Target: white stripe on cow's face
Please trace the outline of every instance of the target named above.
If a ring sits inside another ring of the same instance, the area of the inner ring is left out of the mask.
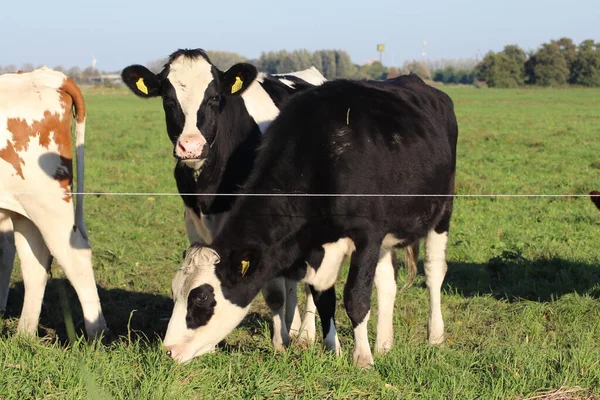
[[[172,283],[174,306],[164,341],[164,345],[175,362],[187,363],[197,356],[213,351],[218,343],[240,323],[249,310],[250,306],[242,308],[225,299],[223,295],[220,282],[215,273],[215,267],[219,260],[219,256],[213,249],[197,246],[190,247],[187,251],[183,266],[176,274]],[[190,306],[188,301],[190,297],[190,292],[200,287],[209,288],[214,296],[214,306],[210,307],[212,313],[205,313],[205,318],[201,326],[190,327]]]
[[[212,65],[202,57],[190,58],[181,55],[170,64],[167,78],[175,90],[177,99],[185,117],[185,121],[181,136],[195,136],[200,135],[206,143],[206,139],[197,126],[197,115],[201,104],[204,99],[206,90],[209,85],[214,79],[212,72]]]

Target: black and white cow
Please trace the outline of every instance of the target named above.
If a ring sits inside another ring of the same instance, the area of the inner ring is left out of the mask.
[[[123,69],[122,79],[135,94],[143,98],[162,96],[168,135],[174,147],[173,154],[177,161],[174,173],[179,193],[234,193],[245,182],[253,165],[256,149],[265,130],[291,95],[324,82],[325,78],[313,67],[306,70],[282,75],[259,74],[247,64],[239,64],[224,72],[217,69],[203,50],[179,50],[173,53],[162,71],[157,75],[140,65],[133,65]],[[274,326],[273,343],[279,350],[289,342],[288,329],[293,336],[301,330],[304,340],[315,341],[315,307],[311,295],[307,296],[307,305],[305,321],[302,328],[296,301],[296,282],[277,278],[266,285],[264,289],[265,299],[273,314]],[[185,220],[186,230],[190,243],[198,242],[210,244],[214,235],[220,228],[223,218],[231,208],[234,198],[222,196],[182,196],[185,206]],[[287,309],[284,314],[284,302]]]
[[[184,362],[209,351],[240,323],[264,283],[284,273],[293,272],[304,276],[308,283],[322,290],[333,284],[339,272],[339,260],[354,250],[344,293],[344,304],[354,328],[355,344],[353,358],[356,365],[367,366],[373,362],[367,334],[372,286],[381,266],[395,247],[403,247],[425,237],[425,274],[430,296],[428,339],[431,344],[441,343],[445,335],[441,310],[441,287],[446,271],[445,253],[452,210],[458,129],[451,99],[444,93],[427,85],[415,75],[409,75],[382,82],[341,80],[329,82],[294,96],[270,126],[259,149],[253,171],[227,219],[209,247],[193,246],[188,250],[181,270],[176,273],[172,286],[175,303],[164,344],[173,360]]]
[[[592,201],[600,211],[600,192],[598,191],[593,191],[591,192],[590,193],[590,197]]]

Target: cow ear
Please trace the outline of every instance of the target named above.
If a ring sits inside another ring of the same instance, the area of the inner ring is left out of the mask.
[[[127,67],[123,70],[121,75],[123,81],[133,93],[140,97],[146,98],[155,97],[160,95],[160,80],[158,76],[142,65],[132,65]]]
[[[228,71],[224,72],[221,78],[221,95],[240,95],[245,91],[256,78],[257,74],[257,70],[255,66],[247,63],[239,63],[232,66]]]

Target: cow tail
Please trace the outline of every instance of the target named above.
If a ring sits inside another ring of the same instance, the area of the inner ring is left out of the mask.
[[[62,85],[61,90],[65,91],[72,99],[75,112],[76,122],[75,128],[76,138],[76,182],[75,191],[76,195],[75,216],[75,224],[85,238],[88,238],[87,230],[85,225],[83,213],[84,185],[84,144],[85,140],[86,110],[85,103],[81,91],[74,81],[67,77]]]
[[[412,285],[416,277],[417,271],[417,263],[419,252],[419,240],[406,247],[405,248],[405,264],[407,269],[408,275],[407,281],[401,290],[405,290]]]

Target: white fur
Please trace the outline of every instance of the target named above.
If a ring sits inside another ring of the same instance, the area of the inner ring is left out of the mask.
[[[377,334],[375,351],[379,353],[384,353],[390,350],[393,345],[393,320],[394,306],[397,289],[394,268],[392,264],[392,254],[393,248],[382,248],[380,251],[379,261],[377,265],[374,282],[377,290],[378,308],[378,315]]]
[[[217,253],[210,249],[202,247],[193,247],[188,250],[183,266],[176,274],[173,280],[172,287],[175,304],[164,341],[164,346],[171,352],[171,356],[176,362],[185,363],[197,356],[213,351],[217,344],[240,323],[249,310],[250,306],[242,308],[228,301],[223,295],[220,282],[215,273],[215,267],[219,260]],[[190,291],[203,284],[208,284],[213,287],[216,304],[214,313],[207,324],[196,329],[188,329],[186,325],[187,301]]]
[[[373,360],[368,339],[368,321],[370,316],[370,312],[368,312],[363,321],[354,328],[355,346],[353,354],[353,361],[356,366],[361,367],[368,368],[373,364]]]
[[[272,121],[276,118],[279,113],[279,109],[275,105],[272,99],[262,87],[255,79],[250,85],[241,95],[248,112],[258,126],[261,132],[265,132]]]
[[[197,126],[197,112],[204,98],[205,92],[208,86],[214,79],[211,71],[212,65],[201,57],[191,59],[181,55],[170,64],[170,71],[167,77],[175,90],[177,99],[185,117],[184,127],[181,136],[193,136],[200,135],[206,140],[205,136],[200,132]]]
[[[425,256],[424,269],[426,281],[429,290],[430,300],[429,321],[428,328],[429,344],[441,344],[444,340],[444,324],[441,309],[441,289],[447,268],[445,257],[446,247],[449,233],[445,232],[439,234],[432,230],[427,235],[425,246]]]
[[[11,273],[13,268],[16,251],[14,236],[14,230],[12,222],[9,215],[0,208],[0,312],[6,309]]]
[[[333,243],[327,243],[322,246],[324,249],[324,256],[321,264],[316,270],[307,263],[307,272],[304,281],[312,286],[318,291],[323,291],[328,289],[333,286],[338,277],[340,268],[345,257],[350,255],[355,249],[354,244],[350,238],[343,238]]]

